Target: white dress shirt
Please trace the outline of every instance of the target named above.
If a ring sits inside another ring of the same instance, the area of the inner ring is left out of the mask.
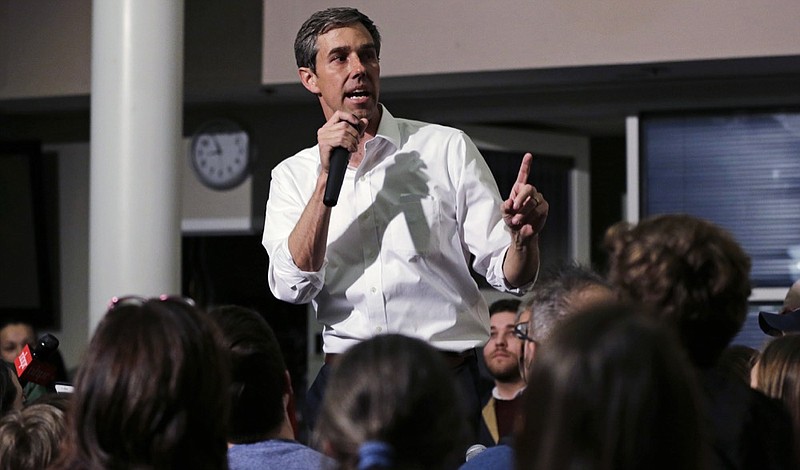
[[[514,289],[503,278],[502,265],[511,234],[501,217],[501,200],[494,178],[477,148],[463,132],[443,126],[395,118],[384,108],[377,135],[367,142],[360,167],[347,169],[337,206],[332,208],[325,261],[318,272],[302,272],[295,264],[288,249],[288,238],[314,190],[321,169],[318,145],[301,151],[273,168],[262,243],[269,254],[268,283],[274,296],[290,303],[312,303],[323,329],[324,352],[340,353],[358,342],[381,333],[399,333],[424,339],[441,350],[460,351],[483,344],[488,339],[489,323],[488,307],[469,271],[470,252],[474,255],[473,268],[497,289],[522,295],[533,283]]]

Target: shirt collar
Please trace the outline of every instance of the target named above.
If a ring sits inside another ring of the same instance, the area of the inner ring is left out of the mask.
[[[382,114],[381,112],[381,120],[375,137],[380,138],[389,142],[397,149],[400,147],[401,137],[398,121],[381,103]]]
[[[509,400],[509,399],[501,397],[499,394],[497,387],[495,385],[492,390],[492,396],[497,400]],[[515,395],[513,399],[514,399],[520,396],[524,391],[526,387],[524,386],[518,390]]]

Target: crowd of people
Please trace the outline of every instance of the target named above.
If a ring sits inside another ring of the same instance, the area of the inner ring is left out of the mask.
[[[540,273],[539,236],[546,222],[550,204],[529,180],[531,155],[525,154],[510,195],[503,199],[479,150],[464,133],[452,128],[394,117],[379,101],[381,36],[373,21],[353,8],[330,8],[313,14],[298,31],[295,49],[300,81],[319,101],[325,118],[315,145],[285,160],[273,170],[263,240],[270,259],[267,283],[277,299],[312,304],[322,328],[325,363],[308,392],[302,423],[298,421],[293,383],[267,313],[236,305],[202,307],[177,295],[113,297],[88,346],[68,393],[31,388],[10,362],[36,339],[32,328],[14,323],[1,325],[0,346],[6,363],[0,374],[0,470],[55,469],[347,469],[434,470],[465,469],[617,470],[662,469],[796,469],[800,463],[800,334],[800,282],[791,287],[782,312],[760,314],[761,329],[775,338],[761,351],[730,346],[746,317],[750,292],[750,259],[727,230],[690,215],[662,215],[609,227],[604,240],[609,265],[601,272],[571,263]],[[476,272],[496,289],[516,296],[488,306],[473,277]],[[341,149],[350,154],[340,180],[331,184]],[[329,203],[330,185],[343,204]],[[481,373],[481,356],[490,378]]]
[[[374,336],[347,349],[333,364],[318,418],[309,442],[299,442],[292,381],[267,313],[231,304],[206,310],[181,297],[114,297],[92,338],[70,394],[45,393],[26,403],[16,372],[7,362],[0,383],[0,469],[202,468],[213,469],[575,469],[784,469],[797,468],[800,456],[800,333],[764,327],[774,338],[760,351],[735,351],[736,368],[725,366],[730,341],[744,320],[749,292],[749,259],[726,231],[704,220],[684,215],[666,215],[611,227],[604,242],[610,256],[607,275],[573,263],[542,273],[533,291],[521,299],[504,299],[491,305],[491,333],[482,350],[494,386],[486,389],[478,417],[468,417],[455,371],[436,347],[421,338],[391,332]],[[475,441],[470,422],[473,418],[481,421],[483,439]],[[781,312],[790,315],[797,310],[790,305]],[[788,303],[800,283],[789,289]],[[480,441],[479,450],[464,451]]]

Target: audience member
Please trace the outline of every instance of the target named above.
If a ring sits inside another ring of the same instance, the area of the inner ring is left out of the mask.
[[[8,362],[13,364],[16,359],[26,344],[34,344],[36,339],[35,331],[32,325],[21,320],[15,319],[5,319],[0,322],[0,352],[4,361]]]
[[[0,417],[10,411],[22,409],[25,400],[22,388],[19,382],[13,365],[4,361],[0,367]]]
[[[292,401],[293,395],[290,376],[273,330],[258,312],[242,307],[230,305],[213,309],[208,313],[221,329],[224,344],[230,352],[231,360],[232,380],[229,392],[231,403],[228,458],[230,470],[253,470],[267,468],[287,470],[299,470],[330,467],[334,462],[316,451],[297,442],[295,436]]]
[[[134,297],[114,298],[106,314],[97,327],[76,378],[75,389],[69,411],[67,444],[56,468],[65,469],[227,469],[227,437],[229,368],[217,326],[190,301],[174,297],[162,296],[149,299]]]
[[[721,372],[727,374],[740,380],[746,384],[750,384],[751,370],[754,365],[759,353],[756,349],[743,345],[732,345],[725,348],[721,354],[718,363],[718,367]]]
[[[520,344],[518,369],[527,384],[527,373],[540,349],[544,347],[553,331],[562,320],[579,309],[589,305],[611,300],[614,296],[606,280],[590,268],[572,262],[544,273],[538,282],[535,290],[520,304],[515,327],[515,335],[523,342]],[[491,469],[508,470],[514,468],[514,452],[510,444],[510,438],[500,439],[498,444],[472,457],[462,466],[462,470],[487,470]],[[519,427],[517,422],[514,427]]]
[[[524,375],[530,368],[538,347],[547,341],[558,324],[566,316],[585,306],[600,302],[611,300],[613,295],[608,283],[605,279],[590,268],[571,263],[555,269],[544,275],[537,287],[522,304],[516,333],[524,342],[522,353],[522,371]]]
[[[786,295],[784,301],[781,311],[777,313],[763,312],[759,312],[759,326],[765,333],[771,336],[780,336],[787,333],[796,333],[800,332],[800,279],[791,286]]]
[[[445,361],[434,348],[422,340],[395,334],[377,336],[357,344],[344,353],[333,369],[317,427],[317,439],[327,454],[335,458],[343,469],[434,469],[448,468],[462,459],[466,421],[461,408],[453,401],[458,389]]]
[[[609,254],[609,277],[622,299],[643,303],[666,324],[675,329],[699,376],[703,388],[706,408],[712,423],[712,468],[743,469],[782,469],[795,468],[792,455],[791,420],[780,404],[721,372],[716,366],[721,353],[741,327],[746,316],[751,288],[749,278],[750,260],[731,234],[710,222],[688,215],[672,215],[652,216],[634,225],[619,223],[608,230],[604,242]]]
[[[41,470],[46,468],[58,457],[61,441],[66,431],[64,412],[57,407],[47,404],[36,404],[26,407],[20,411],[14,411],[4,416],[0,421],[0,470]]]
[[[684,353],[671,331],[655,320],[629,307],[609,304],[592,306],[565,319],[555,330],[544,349],[538,354],[530,372],[530,386],[526,391],[523,426],[516,438],[517,469],[567,470],[576,469],[645,470],[704,469],[702,418],[698,393],[692,372]]]
[[[7,317],[0,320],[0,351],[4,360],[12,364],[22,351],[26,344],[33,348],[37,339],[36,332],[32,324],[25,320],[15,317]],[[28,403],[36,402],[42,396],[54,391],[53,384],[45,385],[22,381],[23,393]],[[55,377],[53,381],[68,382],[68,375],[63,358],[58,350],[44,360],[55,366]]]
[[[490,322],[490,336],[483,348],[483,355],[487,370],[494,379],[494,386],[488,399],[483,403],[481,428],[479,438],[480,443],[487,446],[495,445],[501,438],[510,434],[520,410],[522,401],[521,394],[525,387],[525,383],[520,372],[519,363],[521,341],[514,333],[520,299],[500,299],[489,306]]]
[[[754,367],[751,376],[751,385],[758,390],[769,396],[782,401],[791,415],[794,427],[794,434],[795,452],[800,463],[800,335],[788,335],[783,337],[776,338],[766,345]]]

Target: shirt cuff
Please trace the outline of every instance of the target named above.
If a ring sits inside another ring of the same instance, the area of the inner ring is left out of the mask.
[[[303,271],[294,262],[288,249],[288,240],[284,240],[277,246],[269,260],[268,278],[270,289],[278,299],[293,303],[308,303],[323,289],[327,260],[323,261],[321,268],[317,271]]]

